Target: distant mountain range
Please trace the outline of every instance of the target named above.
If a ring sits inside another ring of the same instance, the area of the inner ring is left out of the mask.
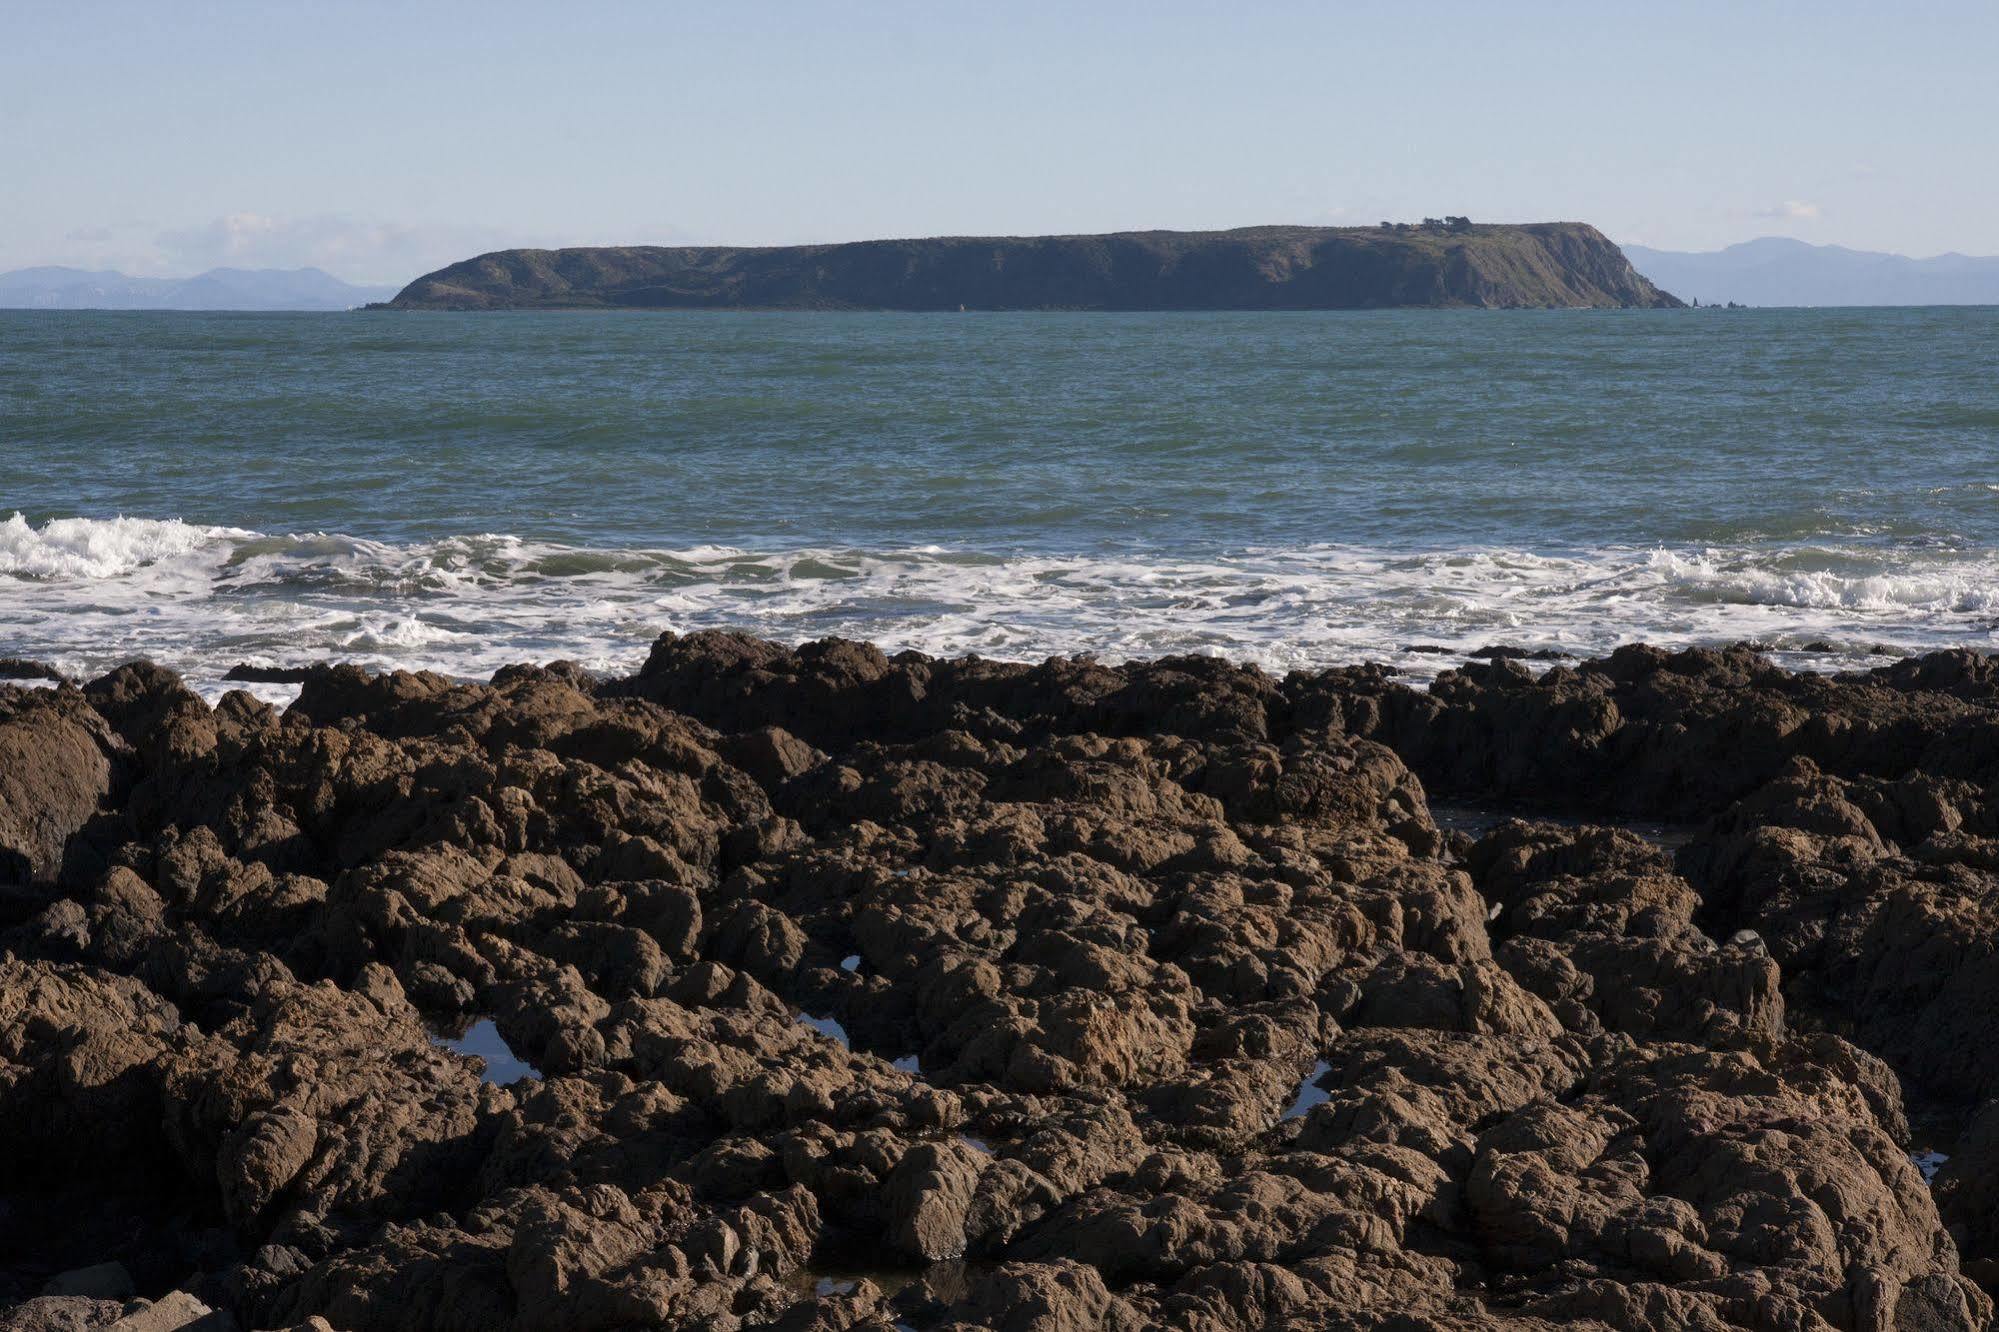
[[[942,260],[941,246],[1047,250],[1053,244],[1129,242],[1134,250],[1204,244],[1200,265],[1175,252],[1174,268],[1212,268],[1225,240],[1268,269],[1272,257],[1261,252],[1277,239],[1294,249],[1309,234],[1347,241],[1340,231],[1267,228],[1211,236],[1167,233],[986,242],[936,241],[745,251],[719,249],[504,251],[427,275],[403,289],[349,284],[317,268],[281,269],[216,268],[189,278],[134,277],[115,271],[43,266],[0,273],[0,308],[218,310],[344,310],[393,299],[398,307],[478,308],[565,305],[955,306],[957,292],[905,291],[911,272],[889,293],[865,262],[866,291],[826,290],[749,266],[782,267],[782,260],[808,255],[818,264],[893,248],[906,263]],[[1635,296],[1593,270],[1589,282],[1522,283],[1511,263],[1498,266],[1478,291],[1412,281],[1428,268],[1411,243],[1434,244],[1434,238],[1393,234],[1356,237],[1369,245],[1413,252],[1394,264],[1397,280],[1377,291],[1281,295],[1273,291],[1096,291],[1117,253],[1099,263],[1056,264],[1049,291],[1012,290],[1026,276],[1012,263],[1006,290],[968,292],[970,305],[1141,308],[1155,304],[1194,306],[1460,304],[1585,304],[1650,302],[1650,285],[1691,302],[1761,306],[1999,305],[1999,258],[1950,254],[1924,259],[1767,237],[1708,252],[1678,252],[1624,244],[1622,254],[1649,283]],[[1479,228],[1480,237],[1545,231],[1569,243],[1567,228]],[[1555,258],[1548,270],[1568,269],[1588,247]],[[1286,254],[1279,268],[1294,272],[1303,257]],[[1148,276],[1136,284],[1149,289],[1159,280]]]
[[[1768,237],[1737,244],[1718,251],[1693,253],[1656,250],[1632,244],[1621,247],[1635,268],[1654,283],[1688,301],[1715,304],[1731,301],[1752,306],[1999,305],[1999,257],[1974,257],[1950,254],[1924,259],[1811,244],[1787,238]]]
[[[83,309],[240,310],[256,311],[343,310],[392,297],[397,288],[352,285],[312,267],[289,270],[217,268],[189,278],[135,278],[118,272],[48,266],[22,269],[0,274],[0,308]]]

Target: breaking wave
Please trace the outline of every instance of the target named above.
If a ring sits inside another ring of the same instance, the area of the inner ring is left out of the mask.
[[[78,518],[53,519],[36,528],[17,512],[0,525],[0,575],[46,579],[106,579],[126,575],[161,562],[194,554],[221,540],[255,535],[238,529],[194,526],[175,520],[153,520],[121,517],[105,520]]]
[[[488,533],[401,545],[324,532],[281,535],[144,518],[58,518],[35,525],[17,514],[0,524],[0,655],[40,658],[80,676],[144,655],[180,670],[212,697],[232,664],[286,665],[333,658],[479,678],[512,661],[569,658],[597,670],[632,670],[658,631],[730,626],[793,642],[838,633],[891,647],[1025,659],[1088,651],[1108,660],[1182,652],[1222,654],[1280,670],[1380,659],[1422,675],[1452,664],[1456,654],[1496,643],[1590,655],[1636,640],[1672,643],[1762,642],[1802,666],[1851,666],[1874,650],[1992,643],[1999,610],[1999,552],[1820,546],[1388,551],[1340,545],[1160,556],[1103,550],[1065,554],[976,551],[930,546],[877,550],[833,546],[762,551],[717,545],[674,549],[589,548]]]

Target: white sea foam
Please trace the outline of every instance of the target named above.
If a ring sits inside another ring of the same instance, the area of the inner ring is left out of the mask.
[[[255,535],[238,529],[194,526],[180,521],[119,517],[106,520],[75,518],[49,520],[37,529],[17,512],[0,524],[0,574],[23,578],[70,579],[105,579],[131,573],[146,567],[199,552],[217,540]]]
[[[1087,651],[1108,660],[1180,652],[1219,653],[1280,670],[1381,659],[1421,676],[1452,664],[1457,654],[1492,642],[1592,655],[1635,640],[1674,643],[1762,640],[1806,666],[1860,665],[1875,643],[1909,650],[1951,643],[1991,647],[1999,608],[1999,553],[1810,547],[1395,552],[1334,545],[1183,556],[1135,553],[1007,554],[928,547],[883,551],[829,548],[757,551],[714,545],[679,550],[583,549],[485,533],[405,546],[321,533],[278,535],[144,519],[58,519],[35,527],[17,515],[0,524],[0,654],[43,659],[81,676],[142,655],[181,670],[213,697],[228,666],[341,659],[480,677],[511,661],[571,658],[597,670],[632,670],[658,631],[731,626],[790,641],[840,634],[928,652],[1028,659]]]
[[[1654,557],[1655,566],[1682,592],[1720,602],[1813,609],[1886,612],[1907,611],[1971,615],[1999,612],[1999,585],[1989,562],[1956,569],[1930,567],[1917,572],[1845,572],[1835,569],[1798,569],[1758,566],[1713,554],[1658,553]]]

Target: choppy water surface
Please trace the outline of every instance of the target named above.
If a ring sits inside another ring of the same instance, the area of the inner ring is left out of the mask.
[[[1999,612],[1999,310],[1073,315],[219,315],[9,312],[0,315],[0,655],[40,657],[82,673],[143,653],[185,670],[211,691],[228,665],[337,657],[481,675],[510,660],[564,658],[628,670],[659,629],[733,625],[792,640],[839,633],[928,650],[1016,657],[1221,652],[1279,668],[1375,658],[1430,672],[1455,658],[1406,649],[1510,643],[1592,653],[1625,641],[1766,641],[1809,665],[1862,664],[1870,648],[1992,643]]]

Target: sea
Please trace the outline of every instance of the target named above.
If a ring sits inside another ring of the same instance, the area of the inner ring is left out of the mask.
[[[1910,309],[1243,313],[206,313],[0,312],[0,651],[85,677],[140,656],[174,667],[214,698],[229,667],[343,660],[481,679],[508,662],[569,659],[605,673],[634,670],[659,632],[726,626],[792,642],[841,634],[896,649],[1017,659],[1215,654],[1283,670],[1378,660],[1421,680],[1492,644],[1591,656],[1625,643],[1755,644],[1795,667],[1850,670],[1937,645],[1990,649],[1999,637],[1999,307]]]

